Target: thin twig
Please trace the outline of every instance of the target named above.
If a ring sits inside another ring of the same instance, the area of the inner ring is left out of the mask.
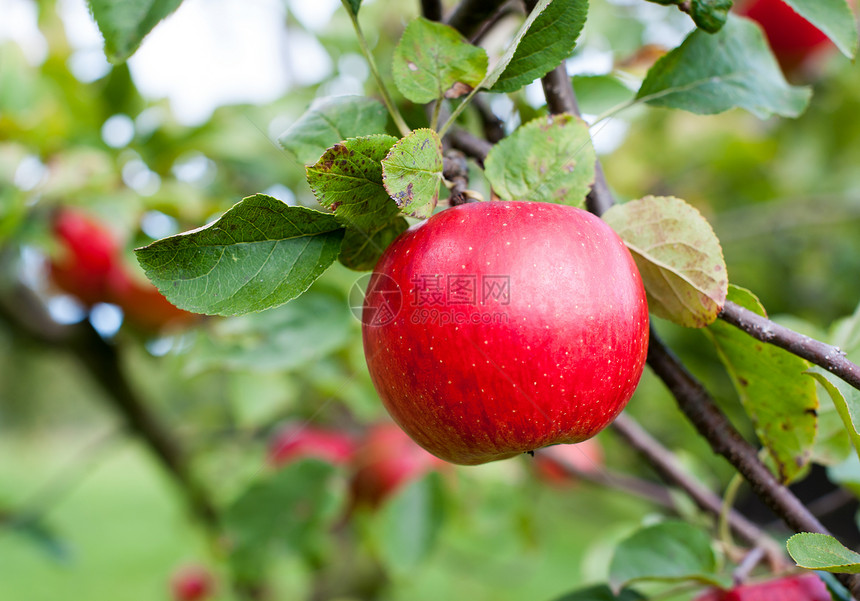
[[[452,147],[463,152],[468,156],[475,159],[481,167],[493,145],[485,140],[477,137],[461,129],[453,129],[446,135],[446,141],[450,142]]]
[[[457,30],[467,38],[472,38],[482,27],[485,22],[492,17],[501,6],[505,4],[506,0],[462,0],[453,10],[446,20],[447,24]]]
[[[737,327],[758,340],[782,348],[827,370],[840,378],[855,388],[860,389],[860,367],[846,358],[845,352],[837,347],[816,340],[808,336],[797,333],[735,303],[728,300],[718,316],[722,320]]]
[[[440,0],[421,0],[421,5],[422,15],[426,18],[433,21],[441,21],[443,14],[443,8]]]
[[[618,434],[634,449],[639,452],[667,483],[677,486],[687,494],[700,508],[716,517],[721,515],[723,502],[720,498],[692,477],[680,464],[674,454],[646,432],[637,422],[627,415],[622,414],[612,423],[613,430]],[[769,547],[771,554],[781,555],[779,551],[773,549],[774,545],[767,534],[737,511],[731,510],[725,515],[729,525],[742,539],[755,546]]]

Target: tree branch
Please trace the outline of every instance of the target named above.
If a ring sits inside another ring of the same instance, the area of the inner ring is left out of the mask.
[[[830,534],[814,515],[797,498],[792,492],[782,485],[758,457],[757,450],[745,440],[729,422],[713,401],[704,387],[678,360],[652,331],[648,354],[648,364],[673,395],[681,409],[703,437],[708,441],[714,451],[727,459],[749,483],[754,493],[779,516],[789,528],[796,532],[812,532]],[[837,576],[855,598],[860,599],[860,575],[841,574]]]
[[[777,324],[731,301],[727,301],[718,317],[742,330],[751,336],[763,342],[782,348],[831,372],[855,388],[860,389],[860,367],[846,358],[845,352],[834,346],[821,342]]]
[[[685,471],[672,452],[664,447],[629,416],[622,414],[612,424],[614,431],[618,434],[650,464],[667,483],[678,486],[703,510],[715,516],[719,516],[722,510],[722,500]],[[737,511],[733,509],[727,517],[730,526],[738,535],[753,546],[760,546],[766,549],[772,558],[782,557],[782,553],[768,534]]]
[[[179,486],[195,516],[211,531],[216,531],[217,511],[191,473],[188,457],[168,428],[140,397],[126,378],[116,349],[102,338],[88,321],[66,326],[55,323],[45,311],[39,298],[29,289],[19,284],[0,297],[0,320],[6,321],[14,333],[26,339],[53,349],[60,349],[81,363],[87,372],[102,389],[114,408],[124,419],[127,428],[143,440]]]
[[[421,0],[421,5],[422,15],[426,18],[433,21],[441,21],[443,14],[443,8],[440,0]]]
[[[726,458],[747,481],[755,494],[779,516],[794,532],[814,532],[830,534],[818,520],[770,471],[759,459],[756,449],[744,440],[716,405],[703,385],[693,376],[664,344],[652,328],[648,352],[648,365],[665,384],[688,419],[708,442],[714,451]],[[567,87],[560,87],[562,80],[558,72],[543,77],[544,89],[548,96],[548,103],[579,116],[571,83],[564,73],[572,94],[567,98]],[[602,169],[598,168],[595,175],[595,184],[589,194],[588,208],[599,215],[613,205],[614,201],[607,185]],[[839,574],[838,578],[851,592],[856,599],[860,599],[860,575]]]
[[[465,37],[470,39],[479,32],[485,22],[491,18],[494,14],[507,0],[462,0],[454,9],[446,20],[446,23],[461,33]]]

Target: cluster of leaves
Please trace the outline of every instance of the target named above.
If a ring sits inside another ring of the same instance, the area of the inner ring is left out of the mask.
[[[289,205],[260,193],[242,200],[209,226],[155,242],[138,251],[138,259],[159,289],[180,308],[215,315],[236,315],[274,308],[300,296],[336,261],[358,271],[371,269],[388,244],[408,227],[409,219],[427,219],[437,210],[445,179],[444,138],[477,92],[513,93],[551,70],[571,53],[589,12],[585,0],[539,1],[492,68],[486,52],[446,25],[418,18],[407,26],[393,56],[392,76],[400,94],[414,103],[432,103],[430,128],[401,131],[398,138],[387,131],[388,112],[397,109],[366,97],[322,98],[281,136],[281,144],[307,166],[307,181],[324,211]],[[671,197],[647,197],[613,207],[603,217],[625,239],[645,280],[651,313],[683,326],[706,329],[781,480],[787,484],[801,477],[812,461],[836,466],[850,457],[852,444],[860,451],[860,397],[855,389],[790,353],[764,345],[716,319],[728,300],[763,316],[765,310],[753,293],[730,285],[719,241],[703,216],[684,200]],[[639,103],[709,115],[740,107],[759,117],[798,117],[810,101],[811,89],[787,84],[758,27],[727,12],[731,2],[667,1],[657,3],[688,6],[698,29],[654,64],[639,85],[616,110]],[[595,156],[587,123],[575,115],[561,114],[531,119],[493,147],[483,162],[483,175],[498,199],[561,203],[582,208],[595,177]],[[685,524],[668,522],[638,531],[616,549],[609,577],[615,592],[642,580],[722,582],[709,537]],[[124,20],[92,1],[93,11],[115,60],[127,58],[151,26],[180,3],[158,2]],[[846,26],[850,12],[844,2],[788,2],[830,36],[844,53],[853,56],[857,46],[856,28]],[[839,549],[826,558],[836,541],[828,538],[821,553],[814,552],[821,541],[800,538],[789,549],[802,566],[835,571],[857,571],[857,559]],[[856,317],[835,329],[832,341],[852,356],[860,352]],[[256,515],[255,494],[263,498],[272,491],[250,489],[251,500],[238,502],[237,516]],[[356,24],[361,2],[344,3]],[[240,529],[249,527],[249,542],[264,535],[240,519]],[[820,403],[817,382],[834,403]],[[438,123],[445,106],[453,107],[445,123]],[[678,545],[690,563],[676,562]],[[119,23],[135,25],[119,31]]]

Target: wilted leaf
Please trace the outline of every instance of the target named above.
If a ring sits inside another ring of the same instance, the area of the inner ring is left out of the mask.
[[[105,41],[105,53],[109,61],[114,64],[123,63],[137,50],[144,38],[159,22],[177,9],[183,0],[88,0],[90,10]]]
[[[775,114],[788,117],[796,117],[804,111],[811,96],[811,89],[788,85],[760,29],[751,21],[730,15],[726,24],[718,33],[710,34],[698,29],[690,34],[682,44],[662,57],[649,71],[636,97],[652,105],[685,110],[700,114],[714,114],[736,107],[744,108],[762,119]]]
[[[403,214],[421,218],[430,217],[437,203],[442,180],[443,161],[441,140],[436,132],[430,129],[417,129],[396,143],[382,162],[384,186],[390,197],[394,199]]]
[[[603,219],[619,234],[632,253],[643,279],[648,298],[649,312],[685,327],[703,327],[715,320],[725,301],[728,285],[726,267],[719,242],[710,225],[695,208],[677,197],[649,197],[614,206],[603,215]]]
[[[217,315],[237,315],[274,307],[293,299],[306,290],[337,258],[344,232],[336,216],[297,206],[289,206],[279,200],[263,195],[256,195],[245,199],[230,209],[218,220],[204,227],[157,241],[135,251],[147,275],[166,298],[179,307],[189,311]]]
[[[535,119],[518,128],[513,134],[503,139],[491,149],[485,162],[485,173],[496,193],[505,200],[524,200],[548,202],[582,207],[594,178],[595,154],[592,146],[588,126],[580,119],[567,113]]]
[[[860,554],[848,549],[832,536],[816,533],[798,533],[789,538],[786,546],[790,555],[800,567],[834,573],[845,573],[856,574],[860,573]]]
[[[816,433],[818,402],[814,382],[803,373],[810,367],[806,361],[778,347],[760,342],[734,326],[718,320],[707,329],[739,395],[741,402],[752,421],[759,439],[777,465],[780,478],[784,484],[792,481],[803,469],[809,461]],[[744,289],[731,286],[728,299],[761,316],[765,316],[764,310],[756,297]]]
[[[587,16],[588,0],[555,0],[539,14],[517,45],[511,59],[491,90],[495,92],[512,92],[543,76],[560,64],[572,53]]]
[[[483,48],[472,45],[450,26],[420,17],[409,23],[394,52],[392,67],[395,84],[405,97],[416,103],[424,103],[443,98],[455,98],[468,93],[482,81],[487,71],[487,56]]]
[[[302,164],[313,164],[330,147],[345,139],[379,133],[384,130],[388,117],[385,107],[377,100],[359,96],[334,96],[315,100],[307,111],[279,137],[280,144],[286,149],[292,152]]]
[[[645,580],[676,581],[692,580],[719,585],[720,581],[717,575],[717,560],[708,534],[693,525],[678,521],[665,521],[655,525],[644,527],[619,543],[616,548],[609,567],[609,581],[615,591],[634,582]]]

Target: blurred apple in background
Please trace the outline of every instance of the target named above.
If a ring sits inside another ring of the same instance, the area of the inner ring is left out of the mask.
[[[761,26],[770,45],[784,72],[789,76],[796,75],[808,61],[836,49],[828,37],[782,0],[743,0],[736,3],[738,13],[755,21]],[[853,0],[849,4],[854,5]]]
[[[813,573],[801,573],[757,583],[738,585],[728,590],[718,589],[712,589],[697,597],[695,601],[832,601],[826,586],[822,580]]]
[[[175,601],[203,601],[210,598],[214,594],[215,585],[214,578],[207,569],[201,566],[189,565],[178,569],[173,575],[170,582],[170,586],[172,597]]]
[[[167,328],[190,323],[198,319],[198,315],[179,309],[168,301],[155,286],[141,276],[135,278],[133,267],[124,263],[121,246],[108,227],[94,218],[81,211],[64,207],[58,210],[53,221],[53,233],[60,247],[59,251],[50,263],[49,270],[52,281],[60,289],[73,295],[88,307],[104,302],[119,306],[122,310],[127,323],[148,333],[155,333]]]
[[[53,221],[53,233],[60,247],[59,251],[50,263],[50,274],[53,281],[60,289],[75,296],[87,307],[106,300],[108,279],[112,271],[119,267],[120,248],[110,231],[94,219],[83,213],[72,209],[63,208],[57,211]]]
[[[590,439],[577,444],[561,444],[547,447],[536,453],[534,460],[534,466],[536,473],[541,480],[549,484],[561,486],[576,482],[576,477],[570,471],[589,473],[599,472],[603,468],[604,462],[603,450],[599,442],[595,439]]]
[[[340,431],[323,429],[315,427],[292,424],[281,429],[271,441],[268,451],[268,460],[269,464],[276,467],[285,465],[302,458],[315,458],[336,465],[349,465],[353,460],[356,450],[356,444],[352,436]]]
[[[370,427],[358,447],[353,463],[354,471],[352,486],[355,504],[376,507],[402,487],[433,470],[449,470],[451,465],[432,455],[416,444],[395,423],[380,423]]]

